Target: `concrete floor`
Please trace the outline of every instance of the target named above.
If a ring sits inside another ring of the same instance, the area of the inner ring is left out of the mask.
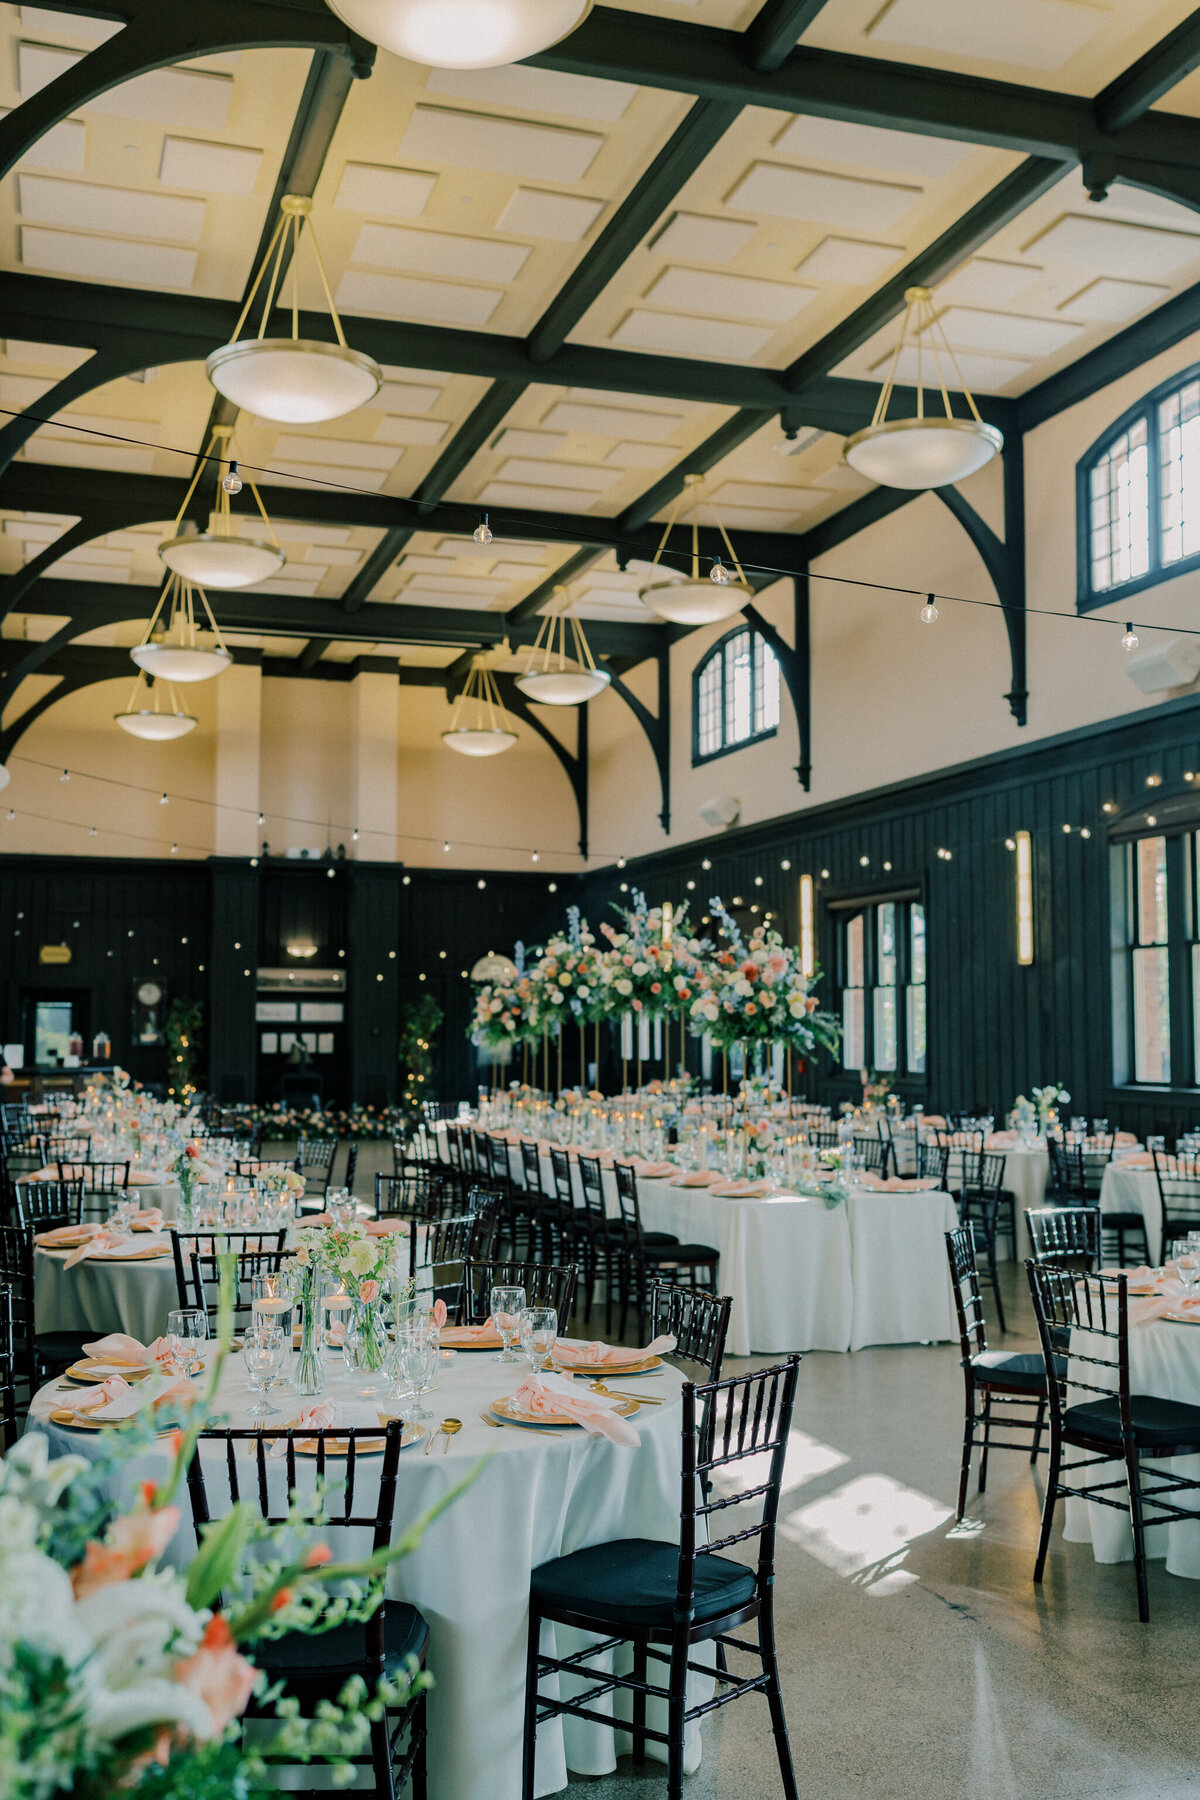
[[[1151,1564],[1151,1624],[1139,1625],[1131,1564],[1099,1567],[1084,1544],[1064,1545],[1056,1529],[1044,1589],[1032,1584],[1045,1458],[1035,1476],[1021,1453],[993,1454],[986,1497],[971,1496],[962,1527],[953,1522],[963,1402],[957,1349],[912,1347],[807,1356],[801,1368],[792,1452],[781,1511],[776,1608],[785,1699],[801,1795],[817,1800],[1171,1800],[1200,1793],[1200,1587]],[[687,1800],[774,1800],[781,1790],[765,1702],[753,1695],[705,1721],[703,1767],[686,1783]],[[594,1800],[645,1800],[666,1789],[663,1765],[622,1762],[616,1776],[570,1783]],[[1032,1316],[1013,1269],[1006,1269],[1007,1348],[1034,1348]],[[752,1366],[735,1358],[727,1373]]]

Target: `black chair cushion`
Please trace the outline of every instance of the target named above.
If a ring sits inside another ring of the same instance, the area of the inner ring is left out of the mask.
[[[1043,1394],[1047,1391],[1044,1364],[1041,1353],[1011,1353],[1000,1351],[987,1351],[973,1357],[971,1365],[976,1379],[982,1386],[991,1383]]]
[[[679,1239],[675,1234],[655,1231],[643,1231],[642,1240],[644,1245],[648,1246],[679,1245]]]
[[[35,1340],[35,1353],[39,1361],[47,1365],[68,1364],[77,1360],[83,1355],[84,1342],[94,1341],[105,1334],[88,1330],[80,1331],[60,1330],[36,1334]]]
[[[335,1695],[352,1674],[364,1672],[364,1625],[348,1624],[313,1636],[294,1631],[274,1640],[260,1641],[254,1648],[254,1662],[274,1680],[283,1679],[289,1691],[303,1700]],[[403,1675],[408,1657],[424,1658],[429,1632],[428,1623],[417,1609],[404,1603],[387,1602],[384,1623],[384,1667],[389,1679]]]
[[[699,1244],[681,1244],[676,1241],[663,1245],[657,1245],[644,1239],[643,1247],[648,1260],[666,1265],[696,1263],[718,1263],[719,1251],[713,1247]]]
[[[635,1538],[596,1545],[543,1564],[532,1571],[531,1599],[544,1617],[554,1618],[563,1612],[582,1613],[612,1622],[612,1626],[670,1627],[678,1582],[679,1551],[677,1545]],[[698,1623],[714,1619],[745,1606],[755,1595],[754,1571],[720,1556],[698,1556],[695,1567],[695,1616]]]
[[[1176,1445],[1200,1446],[1200,1407],[1160,1397],[1133,1394],[1131,1398],[1131,1410],[1136,1444],[1141,1448]],[[1121,1433],[1119,1402],[1114,1398],[1079,1404],[1066,1409],[1063,1419],[1065,1432],[1075,1431],[1107,1442],[1120,1443]]]

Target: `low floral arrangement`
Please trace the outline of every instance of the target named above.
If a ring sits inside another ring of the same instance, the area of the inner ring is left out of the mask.
[[[1011,1123],[1019,1129],[1028,1128],[1036,1121],[1038,1129],[1043,1132],[1056,1108],[1070,1104],[1071,1094],[1060,1083],[1052,1082],[1041,1087],[1033,1089],[1031,1099],[1022,1094],[1015,1098],[1010,1116]]]
[[[277,1103],[269,1105],[248,1105],[237,1109],[239,1118],[244,1123],[247,1136],[259,1130],[264,1141],[295,1140],[302,1136],[325,1139],[336,1138],[366,1140],[390,1138],[396,1128],[395,1114],[390,1108],[356,1104],[348,1108],[298,1108]]]
[[[102,1457],[50,1457],[46,1437],[32,1430],[0,1462],[0,1792],[10,1800],[48,1800],[68,1792],[76,1800],[102,1800],[132,1789],[166,1800],[238,1800],[269,1788],[265,1757],[330,1762],[335,1785],[345,1785],[386,1706],[400,1707],[425,1679],[415,1669],[371,1694],[358,1676],[314,1719],[301,1719],[297,1702],[268,1685],[252,1661],[255,1643],[291,1632],[316,1633],[370,1617],[380,1603],[387,1566],[416,1547],[429,1523],[474,1479],[478,1468],[388,1548],[356,1562],[336,1563],[318,1534],[324,1490],[303,1502],[294,1493],[286,1522],[271,1526],[245,1501],[203,1529],[200,1547],[184,1571],[163,1562],[182,1521],[176,1497],[212,1403],[228,1337],[229,1308],[222,1306],[222,1339],[206,1392],[171,1439],[168,1469],[161,1482],[144,1481],[131,1508],[111,1499],[130,1461],[157,1447],[150,1422],[116,1428]],[[240,1720],[254,1695],[277,1729],[251,1752],[241,1743]]]
[[[192,1140],[184,1145],[172,1164],[172,1171],[180,1188],[185,1203],[190,1203],[194,1197],[196,1186],[201,1183],[213,1183],[219,1178],[219,1170],[205,1156],[200,1142]]]

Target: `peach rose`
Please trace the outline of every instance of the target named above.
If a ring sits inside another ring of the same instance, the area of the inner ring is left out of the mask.
[[[127,1580],[160,1556],[175,1533],[181,1516],[179,1508],[171,1506],[155,1511],[143,1506],[113,1521],[103,1543],[92,1541],[86,1547],[84,1561],[72,1571],[72,1585],[77,1599],[116,1582]]]
[[[380,1284],[378,1280],[370,1279],[364,1281],[360,1284],[359,1295],[360,1301],[364,1304],[372,1304],[379,1298]]]
[[[212,1715],[215,1735],[223,1732],[230,1722],[243,1713],[257,1682],[257,1672],[253,1665],[238,1653],[224,1616],[218,1613],[209,1621],[199,1647],[191,1657],[175,1662],[174,1680],[202,1700]]]

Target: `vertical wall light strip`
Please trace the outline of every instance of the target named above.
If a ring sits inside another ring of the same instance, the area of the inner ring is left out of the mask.
[[[801,969],[805,978],[811,978],[815,970],[815,950],[813,888],[813,877],[806,873],[799,878],[799,910]]]
[[[1020,966],[1031,966],[1034,961],[1032,863],[1031,837],[1028,831],[1020,830],[1015,833],[1016,868],[1017,959]]]
[[[674,919],[674,911],[671,901],[663,902],[662,913],[662,938],[664,945],[670,944],[672,938]]]

